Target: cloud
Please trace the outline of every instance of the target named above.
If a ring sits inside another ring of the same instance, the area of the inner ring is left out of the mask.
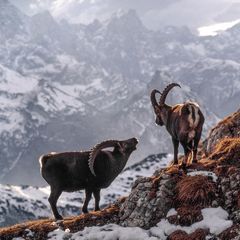
[[[215,19],[217,21],[233,21],[233,20],[238,18],[240,17],[239,12],[240,14],[240,1],[232,3],[232,5],[224,11],[219,14]]]
[[[125,10],[131,9],[135,9],[144,23],[148,28],[157,29],[163,26],[170,25],[180,26],[185,25],[195,28],[205,25],[216,23],[216,17],[230,7],[233,2],[240,2],[240,0],[182,0],[130,0],[64,0],[55,0],[53,3],[51,8],[53,13],[56,17],[65,17],[74,22],[82,22],[87,23],[92,21],[96,18],[102,20],[109,17],[114,12],[121,8]]]
[[[221,12],[228,8],[231,3],[231,0],[227,2],[224,0],[207,0],[203,1],[189,0],[185,0],[183,1],[178,1],[162,9],[158,8],[146,12],[143,18],[146,25],[152,28],[159,28],[159,26],[170,25],[179,26],[186,25],[195,28],[204,25],[211,24],[215,23],[214,18]]]
[[[107,1],[105,0],[54,0],[50,6],[50,10],[53,15],[54,16],[61,19],[61,18],[65,18],[66,19],[70,22],[75,23],[81,22],[82,23],[87,23],[91,22],[95,19],[97,18],[101,20],[109,16],[110,12],[110,10],[107,5]]]
[[[86,23],[93,21],[96,18],[103,20],[107,18],[115,12],[120,9],[126,10],[131,9],[135,9],[138,13],[141,19],[146,12],[157,8],[160,9],[164,8],[176,2],[176,0],[147,0],[149,1],[143,0],[120,0],[122,1],[116,0],[58,0],[54,0],[51,6],[51,11],[54,16],[60,18],[67,18],[71,22],[78,22],[78,21]]]
[[[233,3],[240,3],[240,0],[201,0],[203,1],[195,0],[21,0],[21,3],[26,9],[27,3],[36,5],[40,9],[47,9],[56,17],[60,19],[65,18],[71,22],[75,22],[87,23],[91,22],[95,19],[103,20],[109,17],[114,12],[120,9],[126,10],[131,9],[135,9],[146,26],[153,29],[160,29],[162,26],[171,25],[179,26],[186,25],[193,28],[197,28],[205,25],[218,23],[218,18],[225,13],[227,14],[228,20],[233,21],[236,14],[231,7]],[[27,12],[35,12],[33,8],[29,7]],[[19,0],[10,0],[19,5]]]

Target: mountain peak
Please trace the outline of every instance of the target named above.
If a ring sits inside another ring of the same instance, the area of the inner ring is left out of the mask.
[[[148,84],[148,88],[149,90],[163,88],[167,85],[171,83],[172,82],[173,82],[172,76],[166,71],[158,70],[156,70],[152,77],[150,82]]]
[[[50,23],[48,22],[55,23],[55,21],[51,14],[48,10],[43,10],[45,11],[42,11],[32,16],[32,19],[39,21],[44,21],[44,22],[48,21],[46,22]]]
[[[125,9],[119,9],[114,13],[112,15],[113,19],[114,17],[117,18],[123,18],[127,17],[132,18],[139,18],[135,9],[123,10]]]
[[[131,29],[131,30],[135,29],[144,28],[143,24],[138,15],[136,11],[132,9],[126,11],[126,10],[119,9],[118,11],[113,14],[111,18],[107,21],[107,25],[111,28],[115,29],[119,27],[122,28],[127,29]]]
[[[18,34],[21,34],[26,32],[27,30],[26,29],[27,27],[25,23],[27,22],[27,16],[25,15],[16,7],[7,0],[1,0],[0,3],[0,39],[3,41],[12,38]]]

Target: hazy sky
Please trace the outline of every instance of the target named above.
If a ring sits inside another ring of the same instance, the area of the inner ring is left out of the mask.
[[[72,22],[77,22],[88,23],[97,18],[101,20],[108,17],[118,9],[136,9],[144,24],[150,28],[157,29],[164,25],[173,25],[177,26],[186,25],[193,28],[225,21],[233,21],[239,18],[238,14],[240,11],[240,0],[160,0],[10,0],[28,13],[32,14],[42,9],[48,9],[56,18],[65,18]]]

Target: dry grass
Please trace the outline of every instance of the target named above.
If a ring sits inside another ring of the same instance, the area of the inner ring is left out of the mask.
[[[231,129],[239,126],[236,125],[237,120],[240,119],[240,108],[238,111],[228,116],[219,122],[215,127],[211,129],[210,136],[212,132],[219,128],[223,126],[225,126],[229,129]]]
[[[167,218],[170,223],[172,224],[184,226],[189,226],[196,222],[203,220],[203,217],[201,212],[201,208],[197,207],[194,207],[188,206],[186,207],[182,207],[177,209],[177,215],[174,215]]]
[[[168,240],[205,240],[207,235],[209,232],[208,230],[198,229],[196,231],[191,234],[187,234],[186,232],[179,230],[176,231],[171,234],[167,239]]]
[[[0,240],[10,240],[16,237],[23,237],[26,239],[42,240],[47,239],[48,233],[60,227],[55,224],[53,219],[46,219],[44,220],[40,220],[32,221],[0,229]],[[65,218],[63,222],[59,225],[64,229],[68,228],[72,232],[76,232],[82,230],[86,227],[99,225],[104,225],[110,223],[118,223],[118,217],[119,209],[117,205],[113,205],[99,212],[92,212],[88,214],[83,214],[79,216],[75,217],[71,217]],[[26,236],[28,232],[26,230],[28,229],[34,233],[34,237],[27,238]]]
[[[228,240],[233,239],[238,236],[239,236],[240,228],[240,224],[236,224],[232,226],[224,231],[218,236],[220,240]]]
[[[180,166],[178,165],[173,165],[169,166],[166,170],[166,173],[170,175],[179,175],[180,173]]]
[[[210,206],[212,202],[216,197],[215,195],[216,193],[216,188],[215,183],[211,181],[208,177],[199,175],[195,176],[186,176],[181,180],[177,183],[176,190],[177,190],[176,203],[179,206],[199,206],[203,207]]]
[[[240,167],[240,138],[225,138],[221,140],[220,140],[216,146],[213,152],[209,157],[209,159],[214,160],[216,160],[218,164],[223,165],[231,165],[235,166]]]
[[[188,236],[188,234],[186,232],[181,230],[178,230],[174,232],[166,239],[169,240],[186,240]]]
[[[235,125],[236,119],[239,119],[240,117],[240,108],[239,110],[231,115],[228,116],[219,122],[215,128],[213,128],[213,130],[220,125],[224,125],[231,126]]]

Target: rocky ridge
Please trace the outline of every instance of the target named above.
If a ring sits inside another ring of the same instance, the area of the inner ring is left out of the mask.
[[[132,230],[137,228],[146,229],[144,233],[148,234],[149,239],[165,239],[172,240],[176,239],[187,240],[218,239],[222,240],[229,239],[227,240],[239,239],[240,226],[240,194],[239,190],[240,170],[239,158],[240,154],[240,141],[238,137],[227,136],[219,139],[212,151],[205,155],[203,150],[199,152],[199,159],[198,163],[190,165],[185,172],[178,166],[172,166],[156,171],[152,177],[140,177],[133,183],[131,192],[129,196],[118,200],[116,203],[99,212],[95,212],[77,217],[66,218],[62,222],[52,225],[50,220],[42,220],[18,225],[8,228],[4,228],[0,230],[1,239],[10,239],[10,237],[28,236],[28,239],[44,239],[48,237],[53,240],[57,233],[55,229],[62,229],[61,236],[70,239],[80,239],[89,236],[91,228],[84,228],[87,226],[94,226],[96,225],[104,227],[97,227],[94,231],[114,231],[115,224],[122,226],[127,230],[129,226]],[[239,122],[240,117],[239,111],[220,122],[214,129],[222,129],[224,124],[226,128],[230,128],[231,124]],[[216,137],[215,132],[212,130],[207,140],[209,143]],[[209,215],[217,219],[208,221]],[[220,216],[224,217],[221,221],[216,218]],[[216,220],[216,225],[212,226]]]
[[[194,35],[185,27],[166,27],[158,31],[151,31],[142,24],[135,11],[116,13],[104,22],[97,20],[88,25],[72,24],[65,21],[56,21],[48,11],[30,17],[24,14],[7,0],[0,2],[0,36],[1,40],[0,53],[0,98],[2,103],[0,121],[0,179],[2,183],[17,184],[15,183],[41,185],[42,183],[36,161],[40,155],[49,151],[59,151],[87,149],[104,139],[137,137],[142,141],[136,156],[131,159],[130,164],[152,153],[167,152],[171,150],[171,141],[165,132],[154,125],[154,118],[148,95],[152,88],[162,89],[166,84],[175,81],[181,83],[182,89],[173,91],[167,101],[177,103],[187,100],[197,101],[203,110],[207,120],[204,126],[204,134],[225,114],[237,108],[240,93],[239,76],[240,68],[238,51],[239,47],[239,25],[216,37],[202,38]],[[27,168],[29,174],[24,174]]]

